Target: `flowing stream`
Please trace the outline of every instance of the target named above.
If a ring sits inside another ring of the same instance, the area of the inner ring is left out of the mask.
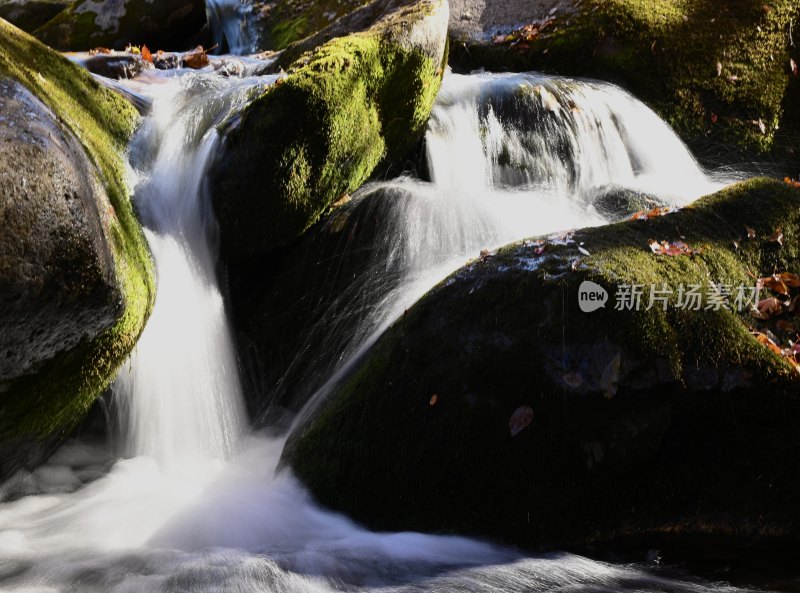
[[[206,168],[221,143],[214,126],[236,112],[275,77],[222,77],[209,72],[177,71],[130,83],[154,105],[130,152],[136,179],[135,198],[158,269],[158,295],[155,309],[139,345],[113,387],[119,430],[112,450],[76,441],[63,446],[46,465],[32,473],[21,472],[0,489],[0,590],[34,592],[268,591],[272,592],[393,591],[733,591],[725,584],[704,582],[642,565],[613,565],[562,552],[535,557],[475,540],[410,533],[372,533],[337,514],[318,508],[290,472],[275,473],[285,437],[249,431],[244,414],[236,358],[216,274],[216,230],[205,185]],[[606,222],[614,216],[596,205],[598,196],[618,187],[651,195],[668,204],[683,204],[719,186],[707,177],[668,127],[643,105],[612,85],[532,76],[448,75],[426,136],[431,182],[406,177],[364,187],[353,202],[379,201],[386,214],[369,274],[354,290],[373,293],[362,312],[362,321],[335,345],[336,355],[314,389],[307,411],[324,398],[328,385],[394,318],[436,282],[484,249],[533,235]],[[392,282],[370,285],[381,273],[395,278]]]

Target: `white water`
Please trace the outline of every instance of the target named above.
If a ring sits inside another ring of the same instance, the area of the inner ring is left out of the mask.
[[[204,191],[204,177],[209,157],[219,145],[213,125],[237,109],[269,79],[224,79],[208,74],[186,74],[165,84],[151,86],[155,109],[138,136],[131,160],[140,177],[135,196],[158,267],[159,290],[156,308],[138,348],[114,388],[123,427],[124,460],[79,443],[63,447],[49,463],[32,475],[22,473],[3,487],[3,497],[27,496],[0,505],[0,589],[4,591],[150,592],[155,591],[268,591],[272,592],[349,591],[727,591],[727,587],[672,579],[638,567],[610,565],[563,553],[534,558],[469,539],[405,533],[374,534],[316,506],[290,474],[274,474],[284,439],[248,434],[243,421],[235,358],[215,274],[215,230]],[[534,234],[603,221],[567,183],[509,183],[505,172],[488,185],[471,176],[479,164],[485,173],[495,157],[480,158],[479,141],[495,141],[482,129],[502,122],[470,115],[480,104],[471,85],[492,80],[449,77],[429,132],[434,185],[406,179],[365,188],[357,200],[389,192],[384,237],[375,248],[377,269],[397,276],[366,305],[368,319],[350,341],[347,358],[371,341],[380,329],[446,273],[486,247]],[[602,148],[606,140],[587,124],[587,135],[578,136],[581,147],[593,133],[598,140],[586,167],[603,154],[615,155],[606,175],[584,173],[580,178],[616,182],[623,151]],[[671,149],[684,155],[672,177],[693,176],[701,186],[707,182],[673,136]],[[584,110],[614,111],[591,91]],[[513,140],[518,132],[511,126],[497,137]],[[633,172],[625,181],[639,182]]]

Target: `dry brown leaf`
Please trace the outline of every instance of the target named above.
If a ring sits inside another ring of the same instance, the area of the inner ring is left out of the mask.
[[[777,228],[768,241],[777,243],[781,246],[783,246],[784,235],[781,228]]]
[[[204,50],[203,46],[201,45],[183,55],[182,62],[183,66],[192,69],[201,69],[209,65],[209,59],[207,53],[208,50]]]
[[[528,406],[521,406],[514,411],[509,420],[509,428],[511,437],[514,437],[530,425],[533,419],[534,415],[533,409]]]
[[[756,235],[756,231],[752,228],[748,226],[745,225],[746,230],[748,239],[755,239]]]
[[[781,301],[774,297],[759,300],[755,310],[750,313],[756,318],[763,320],[769,320],[783,313],[784,309],[784,305]]]
[[[437,394],[433,394],[430,399],[429,401],[429,405],[432,407],[436,405],[438,402],[438,396]]]

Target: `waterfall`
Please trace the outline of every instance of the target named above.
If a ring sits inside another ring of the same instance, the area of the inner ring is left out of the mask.
[[[226,46],[231,54],[240,55],[254,51],[253,35],[249,28],[246,13],[250,10],[249,3],[245,0],[206,0],[206,7],[207,17],[212,30],[215,34],[215,41],[221,48]]]
[[[154,311],[132,356],[129,368],[121,372],[114,390],[121,404],[127,453],[132,456],[146,455],[173,464],[211,458],[230,459],[244,428],[242,401],[235,354],[216,277],[215,225],[204,183],[206,170],[219,141],[214,125],[243,107],[260,79],[246,79],[229,82],[219,77],[201,74],[182,77],[177,84],[156,88],[152,114],[138,134],[132,150],[133,165],[142,177],[137,187],[135,202],[143,222],[156,265],[158,288]]]
[[[274,391],[294,409],[306,404],[294,423],[299,427],[327,397],[332,388],[391,323],[440,280],[486,249],[492,249],[533,236],[614,222],[626,213],[611,212],[600,200],[610,192],[621,191],[649,197],[663,205],[681,206],[724,185],[708,177],[676,134],[648,107],[615,85],[533,74],[484,74],[466,75],[446,74],[426,134],[426,155],[431,183],[406,177],[386,182],[366,184],[326,227],[334,227],[358,211],[362,219],[379,221],[372,243],[370,262],[346,290],[331,302]]]
[[[153,108],[137,135],[129,157],[137,178],[135,199],[157,266],[158,292],[155,310],[130,361],[121,371],[114,389],[122,424],[126,458],[114,459],[81,441],[63,446],[46,465],[32,473],[22,472],[0,488],[0,590],[110,592],[260,591],[276,593],[518,591],[660,591],[702,593],[735,589],[656,572],[643,565],[615,565],[562,553],[527,558],[521,552],[465,538],[405,533],[371,533],[343,517],[319,508],[289,472],[275,474],[285,436],[251,433],[245,425],[236,361],[216,273],[216,229],[205,186],[207,165],[221,144],[215,126],[237,112],[274,77],[223,78],[207,72],[183,73],[129,83],[151,96]],[[427,142],[432,183],[406,177],[365,186],[345,209],[373,208],[382,215],[371,262],[349,290],[361,300],[360,323],[340,326],[324,344],[333,360],[317,381],[329,385],[398,315],[436,282],[480,251],[530,235],[608,221],[608,216],[591,207],[596,188],[620,183],[680,204],[713,187],[676,137],[646,108],[613,86],[532,76],[448,76],[429,127]],[[507,106],[506,98],[524,86],[525,99]],[[324,398],[325,388],[318,388],[307,411]],[[326,325],[311,333],[326,335]]]

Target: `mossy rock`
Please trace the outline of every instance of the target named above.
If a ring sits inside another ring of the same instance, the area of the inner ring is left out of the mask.
[[[276,2],[254,3],[253,12],[254,27],[257,31],[260,47],[264,49],[281,50],[294,43],[325,28],[338,18],[368,3],[370,0],[333,0],[309,2],[305,0],[280,0]]]
[[[223,152],[212,171],[214,204],[226,258],[233,259],[258,255],[292,241],[306,231],[332,203],[361,186],[381,164],[400,161],[421,138],[441,82],[446,50],[447,4],[444,0],[380,0],[338,21],[336,25],[285,51],[284,57],[293,56],[287,76],[269,88],[237,117],[227,136]]]
[[[96,397],[108,386],[122,362],[133,349],[153,305],[155,290],[152,263],[143,234],[130,204],[124,149],[139,120],[137,112],[127,101],[96,83],[89,73],[4,21],[0,21],[0,82],[2,107],[3,165],[0,169],[0,217],[4,231],[0,240],[0,321],[5,329],[0,344],[0,477],[26,463],[32,463],[82,418]]]
[[[26,32],[32,32],[37,28],[43,25],[71,4],[70,0],[0,0],[0,18],[5,19]]]
[[[742,148],[747,155],[771,152],[780,159],[796,162],[800,129],[797,124],[798,83],[790,68],[790,51],[796,62],[798,47],[790,47],[791,32],[800,22],[800,6],[793,0],[758,2],[748,0],[580,0],[575,11],[560,13],[531,42],[512,37],[508,43],[496,43],[491,39],[452,39],[451,63],[457,68],[523,71],[535,70],[566,75],[587,76],[616,82],[652,106],[687,141],[698,144],[731,144]]]
[[[197,36],[206,23],[205,3],[201,0],[119,0],[112,2],[97,2],[93,0],[75,0],[70,6],[35,31],[35,36],[48,45],[61,51],[83,51],[101,47],[121,50],[128,44],[140,45],[145,44],[154,49],[186,49],[196,44]]]
[[[800,269],[800,191],[775,181],[760,179],[735,185],[670,215],[578,231],[569,239],[548,237],[542,254],[540,243],[522,242],[470,264],[438,285],[391,327],[344,381],[334,389],[326,405],[310,415],[289,440],[283,459],[322,503],[376,529],[466,533],[532,548],[597,543],[620,537],[703,534],[731,538],[786,537],[798,541],[800,462],[798,371],[750,335],[750,311],[686,309],[670,295],[669,306],[616,311],[617,298],[627,285],[687,287],[698,284],[703,295],[713,286],[753,286],[753,276]],[[579,288],[584,281],[592,281],[610,293],[605,307],[587,314],[579,306]],[[672,257],[651,253],[648,241],[681,239],[700,253]],[[510,419],[528,417],[517,434],[510,433]],[[779,227],[785,238],[782,246],[770,238]],[[757,237],[748,240],[746,226],[754,229]],[[702,308],[714,302],[703,296]]]

